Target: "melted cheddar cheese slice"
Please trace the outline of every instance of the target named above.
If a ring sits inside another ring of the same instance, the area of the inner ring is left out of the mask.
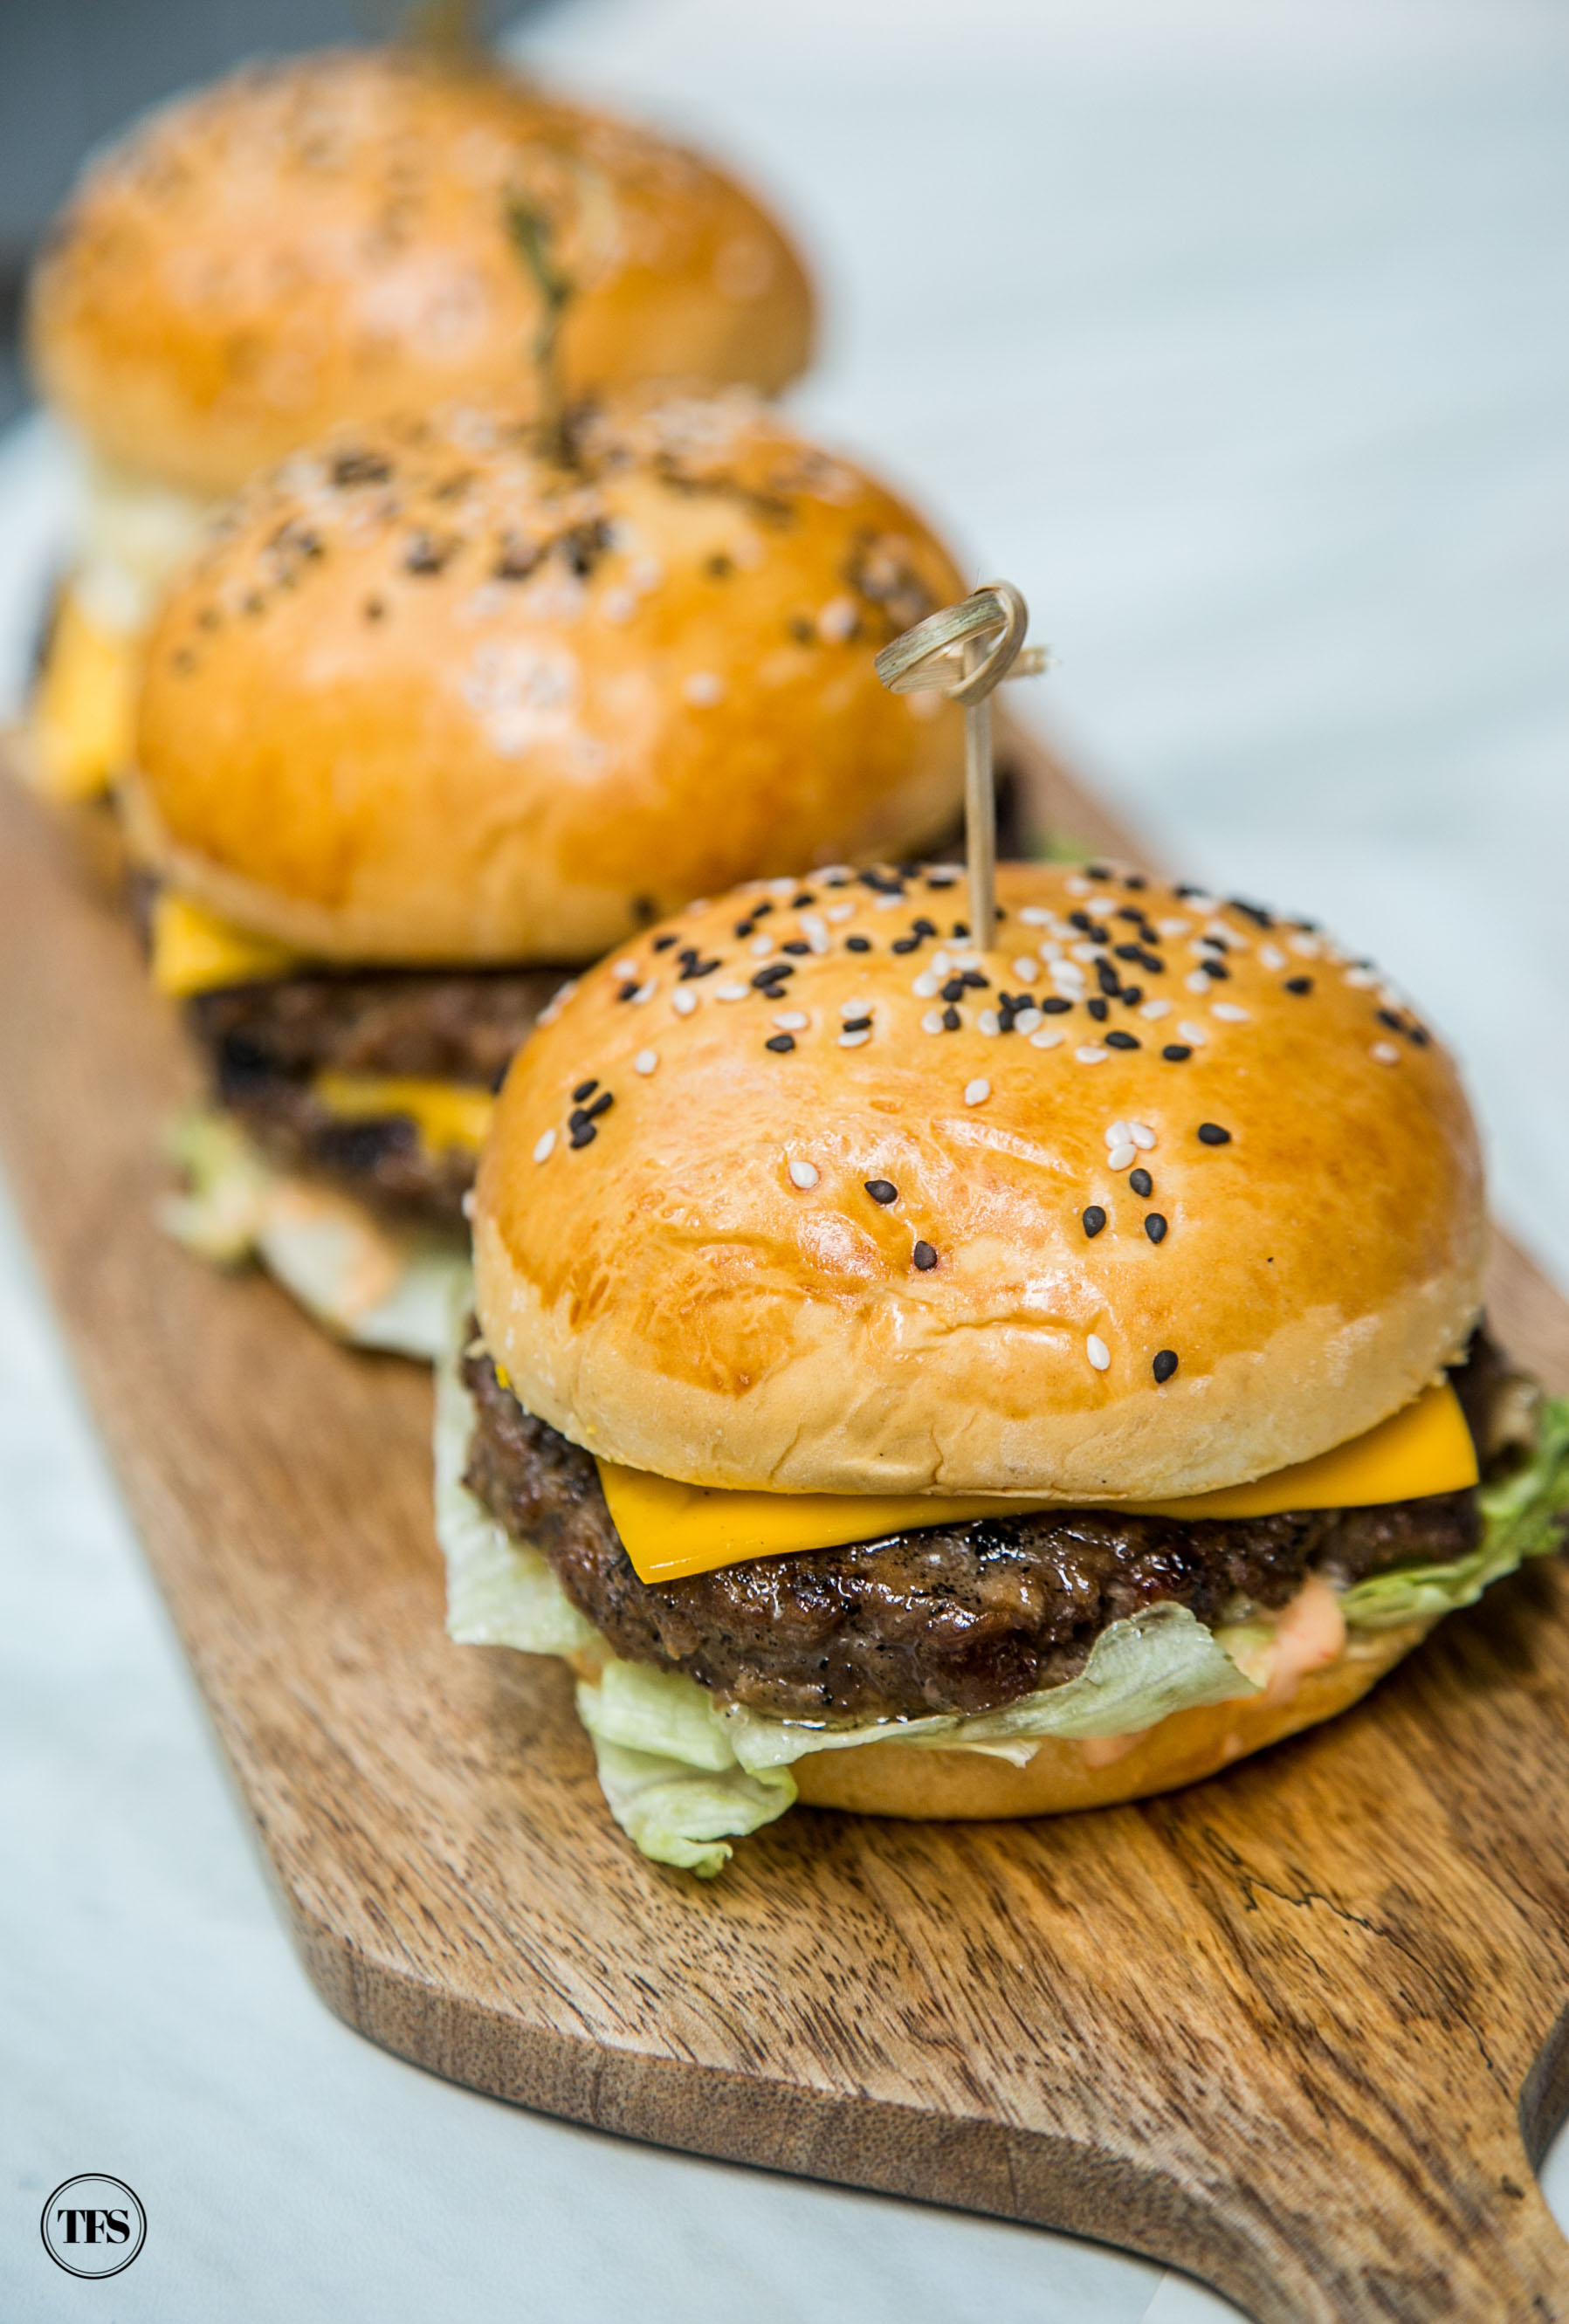
[[[157,991],[178,999],[222,987],[285,978],[301,966],[301,956],[271,939],[254,935],[165,887],[156,895],[152,914],[152,978]]]
[[[470,1085],[411,1076],[355,1075],[324,1070],[312,1083],[313,1093],[332,1112],[346,1120],[366,1120],[395,1116],[411,1119],[426,1148],[434,1152],[456,1148],[477,1153],[488,1132],[496,1101],[491,1092]]]
[[[91,619],[76,591],[68,587],[61,596],[32,707],[32,728],[40,786],[46,795],[66,802],[98,797],[129,761],[133,749],[134,708],[142,651],[140,638]]]
[[[635,1571],[643,1582],[664,1582],[757,1558],[876,1539],[895,1532],[993,1516],[1014,1516],[1064,1504],[1026,1498],[789,1494],[702,1488],[601,1461],[597,1464],[611,1517]],[[1354,1441],[1253,1482],[1166,1502],[1109,1505],[1137,1513],[1232,1519],[1300,1509],[1369,1506],[1449,1492],[1476,1484],[1479,1473],[1472,1443],[1454,1390],[1446,1383],[1432,1386],[1409,1406]]]

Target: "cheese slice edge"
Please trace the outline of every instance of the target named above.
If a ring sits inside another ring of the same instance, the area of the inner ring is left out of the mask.
[[[1096,1506],[1087,1502],[982,1496],[786,1494],[697,1487],[602,1460],[597,1464],[610,1514],[635,1571],[643,1582],[664,1582],[760,1558],[874,1539],[894,1532],[1065,1506]],[[1371,1506],[1463,1489],[1479,1480],[1474,1448],[1454,1388],[1445,1382],[1431,1386],[1411,1404],[1353,1441],[1250,1483],[1168,1501],[1100,1505],[1127,1511],[1192,1518],[1238,1518],[1297,1509]]]
[[[253,935],[166,886],[158,891],[152,910],[152,978],[156,990],[171,998],[182,998],[230,985],[277,980],[291,975],[302,964],[302,956],[270,938]]]

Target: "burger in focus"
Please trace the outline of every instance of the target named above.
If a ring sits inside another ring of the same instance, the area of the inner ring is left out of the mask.
[[[789,866],[848,863],[917,849],[953,824],[962,783],[963,740],[954,709],[883,692],[869,654],[958,587],[949,555],[911,510],[852,464],[826,454],[747,391],[638,393],[549,427],[494,404],[340,433],[254,485],[163,604],[152,633],[124,816],[144,888],[154,982],[180,1002],[208,1072],[213,1106],[182,1125],[177,1148],[192,1185],[171,1222],[198,1250],[231,1261],[254,1250],[333,1328],[368,1343],[429,1354],[443,1329],[442,1288],[464,1249],[462,1214],[497,1086],[514,1050],[571,970],[601,955],[627,1025],[745,997],[797,885]],[[691,896],[782,872],[783,890],[760,910],[744,973],[671,937],[656,975],[651,928]]]
[[[542,323],[556,327],[560,378],[570,396],[660,375],[779,389],[809,359],[813,300],[800,261],[773,219],[730,177],[665,139],[544,93],[488,61],[435,58],[412,48],[320,53],[252,68],[155,112],[87,167],[32,281],[28,335],[38,392],[67,429],[81,461],[80,544],[73,574],[59,599],[34,706],[32,757],[39,782],[59,798],[92,797],[129,759],[140,643],[160,589],[197,540],[209,511],[260,469],[336,428],[491,392],[524,395]]]
[[[962,873],[946,865],[804,874],[798,887],[752,882],[645,933],[585,980],[515,1060],[501,1098],[473,1204],[476,1286],[438,1380],[438,1509],[456,1638],[566,1657],[611,1812],[646,1856],[705,1875],[793,1803],[908,1818],[1004,1818],[1088,1808],[1186,1784],[1352,1706],[1446,1613],[1560,1540],[1569,1498],[1569,1405],[1546,1403],[1488,1338],[1480,1315],[1486,1226],[1477,1134],[1454,1063],[1406,999],[1312,924],[1112,865],[1002,867],[995,947],[971,945]]]

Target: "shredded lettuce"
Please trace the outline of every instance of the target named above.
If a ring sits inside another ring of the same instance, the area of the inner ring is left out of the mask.
[[[1370,1577],[1344,1592],[1340,1603],[1349,1627],[1380,1630],[1419,1620],[1428,1621],[1475,1601],[1491,1583],[1513,1571],[1526,1559],[1551,1554],[1562,1546],[1565,1517],[1569,1515],[1569,1399],[1552,1399],[1543,1406],[1537,1444],[1531,1457],[1509,1477],[1480,1490],[1482,1537],[1475,1552],[1451,1563],[1398,1568]]]
[[[643,1855],[713,1877],[733,1853],[728,1842],[779,1817],[797,1798],[790,1766],[806,1754],[892,1740],[919,1748],[970,1750],[1026,1765],[1044,1738],[1099,1738],[1145,1730],[1177,1711],[1256,1694],[1260,1684],[1241,1666],[1271,1635],[1263,1625],[1214,1633],[1186,1609],[1167,1600],[1112,1624],[1099,1637],[1079,1676],[987,1714],[886,1720],[836,1727],[774,1719],[738,1707],[721,1711],[706,1690],[681,1674],[620,1661],[569,1601],[542,1554],[509,1537],[462,1482],[475,1411],[457,1371],[469,1299],[460,1291],[450,1303],[447,1356],[438,1364],[436,1442],[438,1531],[448,1562],[448,1629],[455,1639],[582,1657],[595,1668],[577,1687],[577,1712],[594,1742],[601,1785],[614,1819]],[[1483,1489],[1484,1539],[1474,1554],[1446,1566],[1415,1567],[1371,1578],[1341,1597],[1348,1625],[1373,1630],[1430,1618],[1469,1602],[1523,1559],[1556,1549],[1569,1501],[1569,1400],[1546,1406],[1537,1454],[1508,1481]]]
[[[432,1360],[446,1343],[448,1305],[453,1284],[466,1280],[467,1262],[458,1238],[432,1231],[387,1229],[348,1196],[296,1180],[274,1169],[229,1119],[220,1113],[194,1110],[171,1125],[167,1149],[186,1177],[189,1191],[163,1204],[160,1218],[167,1231],[203,1258],[221,1266],[236,1266],[255,1256],[326,1328],[358,1345]]]

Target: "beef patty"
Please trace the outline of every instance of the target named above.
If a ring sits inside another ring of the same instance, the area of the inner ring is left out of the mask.
[[[346,1120],[313,1093],[312,1080],[320,1071],[438,1079],[491,1091],[561,979],[561,971],[475,971],[316,973],[207,991],[188,1003],[188,1025],[208,1057],[214,1093],[270,1157],[286,1168],[325,1174],[391,1217],[457,1222],[464,1194],[473,1183],[476,1157],[464,1148],[431,1151],[405,1115]]]
[[[726,1701],[783,1718],[845,1720],[987,1711],[1077,1674],[1102,1629],[1158,1600],[1181,1602],[1206,1623],[1284,1605],[1311,1572],[1344,1585],[1405,1563],[1449,1563],[1477,1545],[1481,1520],[1474,1489],[1386,1505],[1200,1523],[1101,1510],[1057,1510],[896,1534],[875,1541],[759,1559],[686,1579],[648,1585],[638,1579],[611,1521],[593,1458],[521,1408],[477,1348],[466,1358],[463,1375],[478,1406],[466,1481],[508,1532],[541,1548],[570,1598],[623,1660],[679,1669]],[[1514,1377],[1480,1333],[1455,1381],[1484,1461]]]

